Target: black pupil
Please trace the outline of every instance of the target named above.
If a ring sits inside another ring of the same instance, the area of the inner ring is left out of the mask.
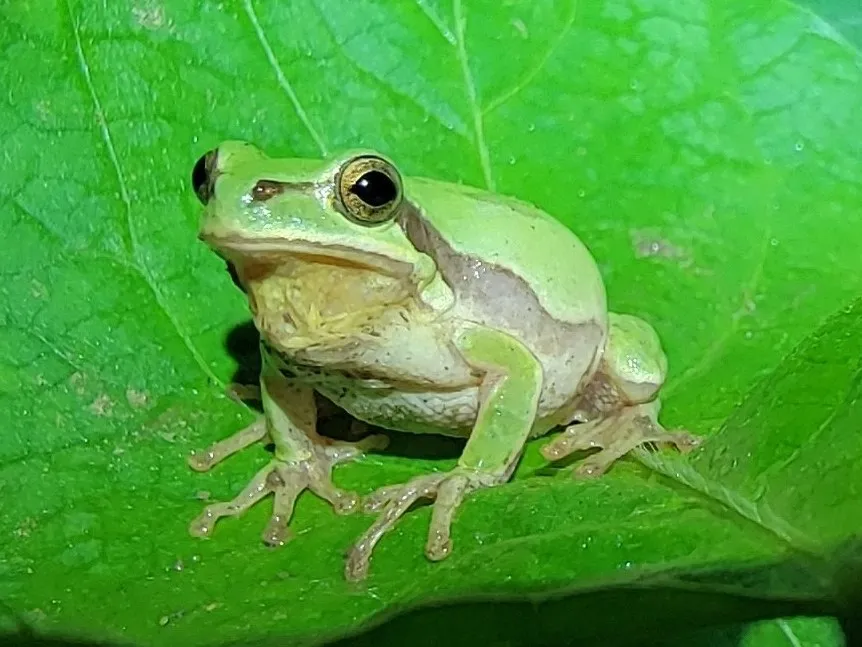
[[[353,185],[350,190],[365,203],[372,207],[381,207],[393,201],[397,196],[397,188],[394,182],[386,173],[376,170],[372,170],[363,174]]]

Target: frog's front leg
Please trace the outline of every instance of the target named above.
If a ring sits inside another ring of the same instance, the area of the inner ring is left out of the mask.
[[[385,487],[371,495],[366,502],[366,509],[372,511],[381,510],[377,520],[350,550],[345,570],[346,579],[355,581],[363,579],[367,574],[371,553],[380,539],[419,498],[435,498],[425,552],[428,558],[436,561],[445,558],[451,550],[450,528],[454,514],[467,494],[476,490],[500,484],[510,479],[535,420],[543,378],[541,365],[532,353],[517,340],[499,331],[479,327],[466,330],[456,341],[457,347],[469,364],[482,372],[484,376],[479,390],[480,404],[473,430],[455,469],[447,473],[435,473],[418,477],[404,484]]]
[[[365,451],[385,447],[386,436],[369,436],[356,443],[338,442],[321,436],[316,432],[317,412],[313,389],[286,378],[265,358],[261,375],[260,392],[265,416],[245,429],[214,445],[201,454],[193,454],[188,462],[197,471],[206,471],[224,459],[256,442],[267,439],[274,444],[274,457],[232,501],[210,504],[190,525],[191,535],[208,537],[219,518],[240,514],[268,495],[274,494],[273,513],[263,535],[264,542],[270,545],[282,545],[288,537],[288,526],[296,499],[307,488],[331,504],[338,514],[347,514],[357,509],[358,495],[335,487],[331,479],[332,468],[338,463],[358,457]]]
[[[667,361],[656,333],[648,323],[634,316],[609,313],[609,341],[597,373],[583,394],[579,409],[574,416],[582,422],[567,427],[560,436],[541,449],[546,460],[557,461],[579,450],[601,449],[584,461],[575,471],[577,477],[595,477],[601,475],[617,460],[635,448],[646,443],[671,444],[686,454],[699,445],[700,439],[684,431],[666,431],[658,421],[660,402],[657,395],[666,377]]]

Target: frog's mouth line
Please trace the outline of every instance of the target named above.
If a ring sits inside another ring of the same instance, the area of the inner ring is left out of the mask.
[[[410,276],[413,267],[408,263],[395,260],[369,252],[363,252],[337,245],[327,245],[298,240],[271,239],[263,238],[247,239],[236,236],[219,236],[211,234],[202,234],[198,237],[230,262],[240,262],[244,259],[251,259],[277,264],[280,259],[287,257],[313,263],[333,265],[371,271],[400,279]]]

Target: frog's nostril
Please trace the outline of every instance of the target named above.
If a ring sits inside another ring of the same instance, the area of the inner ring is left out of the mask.
[[[207,204],[212,194],[213,184],[213,173],[217,152],[216,150],[211,150],[202,156],[195,164],[192,173],[192,185],[195,192],[202,204]]]

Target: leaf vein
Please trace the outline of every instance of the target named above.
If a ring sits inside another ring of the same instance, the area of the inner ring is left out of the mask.
[[[769,533],[782,543],[798,552],[811,556],[817,554],[817,547],[815,542],[774,513],[766,506],[760,506],[755,502],[717,482],[711,481],[692,467],[687,461],[647,450],[641,447],[633,450],[632,456],[651,470],[687,487],[691,490],[752,522]]]
[[[135,271],[140,275],[151,292],[155,301],[165,315],[195,361],[210,380],[224,387],[222,382],[212,371],[192,341],[190,336],[183,328],[168,308],[163,295],[146,265],[140,257],[140,248],[132,215],[131,201],[123,171],[100,100],[91,76],[90,67],[85,55],[80,35],[80,31],[69,0],[66,3],[73,34],[78,65],[93,105],[102,138],[115,173],[125,211],[125,219],[130,241]]]
[[[244,0],[243,4],[244,8],[266,57],[275,74],[277,82],[289,99],[297,115],[325,159],[329,155],[327,147],[322,138],[312,124],[294,89],[286,77],[263,29],[259,21],[251,0]]]
[[[698,362],[686,369],[676,381],[668,384],[662,389],[662,396],[665,398],[695,377],[709,370],[715,363],[726,346],[739,330],[740,322],[746,311],[746,304],[750,301],[757,290],[763,277],[763,272],[768,254],[769,242],[771,235],[771,228],[767,227],[764,234],[760,256],[749,278],[742,286],[740,302],[738,307],[731,317],[731,321],[725,332],[717,337],[702,353]]]
[[[353,57],[348,54],[342,45],[340,52],[343,58],[357,73],[373,81],[389,94],[397,98],[408,102],[417,107],[424,115],[433,120],[448,130],[453,127],[446,123],[442,117],[433,112],[418,99],[405,92],[400,91],[391,83],[384,78],[368,70],[357,62]],[[324,28],[333,40],[337,40],[332,28],[327,19],[327,14],[319,9],[315,3],[314,8],[317,10]],[[470,140],[469,133],[460,124],[452,131],[469,142]]]
[[[488,114],[512,98],[529,85],[532,81],[544,68],[547,63],[573,27],[577,14],[578,5],[577,0],[573,0],[571,4],[571,9],[566,21],[557,37],[552,41],[536,65],[529,70],[508,90],[489,102],[483,110],[483,114]]]
[[[839,415],[843,414],[851,403],[856,394],[852,391],[848,391],[844,396],[843,401],[830,407],[829,413],[823,421],[813,433],[784,460],[771,466],[757,477],[758,491],[763,493],[767,486],[765,481],[770,474],[784,471],[800,457],[805,455],[811,446],[816,446],[819,438],[833,423]],[[862,376],[862,370],[854,375],[854,382],[858,382]]]
[[[782,0],[783,4],[790,8],[791,11],[799,11],[807,15],[812,21],[812,28],[811,32],[836,43],[840,45],[854,55],[858,57],[862,52],[853,44],[836,28],[808,6],[789,0]]]
[[[777,619],[776,623],[783,633],[792,647],[802,647],[801,643],[798,638],[785,620],[781,619]]]
[[[476,87],[469,64],[465,41],[465,34],[466,20],[463,14],[461,0],[454,0],[453,6],[456,28],[457,51],[470,109],[473,116],[476,144],[486,187],[491,191],[495,191],[495,183],[492,173],[488,148],[485,139],[483,117],[478,101]]]
[[[415,0],[416,4],[429,21],[433,24],[446,41],[452,46],[457,47],[457,39],[439,17],[426,5],[425,0]]]

